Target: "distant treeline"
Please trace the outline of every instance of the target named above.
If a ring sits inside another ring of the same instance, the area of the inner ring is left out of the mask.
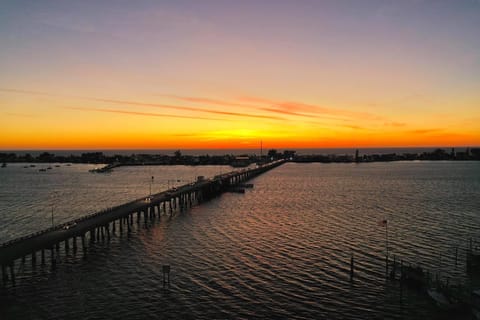
[[[244,166],[254,163],[263,163],[274,160],[283,159],[287,159],[296,162],[377,162],[411,160],[480,160],[480,148],[468,148],[462,152],[457,152],[452,148],[449,152],[442,149],[437,149],[433,152],[394,154],[369,154],[362,155],[358,149],[354,155],[297,155],[296,151],[288,150],[282,152],[278,152],[274,149],[269,150],[266,155],[261,156],[255,155],[245,155],[241,156],[229,155],[202,155],[198,156],[184,155],[178,150],[171,155],[154,154],[106,155],[101,152],[90,152],[79,155],[71,155],[67,156],[44,152],[35,157],[28,153],[20,155],[13,153],[0,153],[0,163],[24,162],[33,163],[82,163],[105,164],[140,165],[223,165]]]
[[[298,162],[323,162],[327,163],[332,162],[377,162],[400,161],[427,160],[431,161],[434,160],[480,160],[480,148],[468,148],[462,152],[456,152],[454,148],[449,151],[442,149],[437,149],[432,152],[412,153],[408,153],[398,154],[394,153],[384,154],[362,154],[358,149],[354,155],[298,155],[293,158],[293,161]]]
[[[231,155],[215,156],[204,155],[200,156],[195,156],[183,155],[178,151],[173,155],[151,154],[112,155],[106,155],[101,152],[95,152],[83,153],[80,155],[74,155],[62,156],[47,152],[44,152],[35,157],[29,154],[21,155],[17,155],[14,153],[0,153],[0,162],[22,162],[45,163],[81,163],[104,164],[113,164],[118,163],[128,165],[144,165],[148,164],[169,165],[227,165],[235,160],[235,156]]]

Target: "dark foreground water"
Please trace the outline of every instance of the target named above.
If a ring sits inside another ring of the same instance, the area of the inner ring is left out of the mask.
[[[163,216],[148,227],[135,227],[130,237],[116,234],[111,240],[91,246],[86,256],[61,253],[61,262],[53,273],[48,266],[32,269],[28,262],[23,267],[17,260],[17,286],[0,289],[0,319],[135,319],[162,318],[221,319],[229,318],[338,319],[432,319],[445,316],[426,296],[405,289],[401,291],[397,283],[384,280],[385,228],[378,225],[378,220],[389,219],[389,251],[406,261],[418,263],[452,282],[466,280],[464,258],[467,239],[480,235],[480,162],[395,162],[362,164],[286,164],[252,180],[256,187],[243,194],[227,194],[172,217]],[[59,222],[148,194],[150,176],[155,176],[154,192],[180,182],[170,180],[191,180],[198,175],[211,176],[231,169],[223,167],[123,167],[108,175],[90,174],[86,165],[62,166],[42,173],[22,165],[10,165],[0,171],[0,242],[50,225],[52,202],[55,219]],[[162,267],[165,263],[172,266],[170,289],[162,288]],[[349,264],[352,251],[355,258],[355,278],[352,284],[349,280]],[[458,266],[454,260],[457,246],[459,250]]]

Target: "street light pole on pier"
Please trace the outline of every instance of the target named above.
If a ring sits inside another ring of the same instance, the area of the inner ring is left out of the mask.
[[[151,177],[150,186],[149,197],[151,197],[152,193],[152,187],[154,179],[154,176]]]
[[[50,196],[52,196],[51,211],[51,218],[52,228],[54,225],[54,206],[57,194],[56,191],[53,191],[52,195]]]

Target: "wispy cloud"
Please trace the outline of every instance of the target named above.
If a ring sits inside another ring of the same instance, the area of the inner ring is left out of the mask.
[[[287,120],[281,117],[256,114],[224,111],[194,107],[180,106],[163,104],[151,103],[140,102],[121,100],[102,99],[94,98],[96,99],[90,98],[92,100],[103,102],[115,103],[127,105],[133,105],[147,107],[152,107],[170,109],[177,110],[198,112],[214,114],[244,117],[256,118],[276,120]]]
[[[6,112],[2,112],[3,115],[8,116],[16,117],[29,118],[37,118],[38,116],[39,115],[31,114],[18,113]]]
[[[105,103],[111,103],[134,106],[165,109],[198,113],[204,113],[208,114],[261,119],[283,121],[288,121],[283,115],[319,119],[342,120],[340,121],[352,120],[383,121],[392,126],[403,126],[399,123],[389,121],[380,116],[365,112],[357,111],[353,111],[337,108],[332,108],[298,102],[284,102],[253,97],[239,97],[235,102],[204,97],[198,97],[171,95],[162,95],[182,101],[203,104],[207,104],[228,107],[238,107],[251,109],[253,112],[245,112],[218,110],[211,108],[147,102],[93,97],[86,97],[70,95],[54,94],[36,91],[6,88],[0,88],[1,92],[66,97]],[[255,106],[250,104],[255,102]],[[149,112],[140,112],[146,114]]]
[[[382,120],[382,117],[366,112],[359,112],[346,110],[335,108],[330,108],[298,102],[284,102],[255,97],[241,97],[237,98],[237,102],[225,101],[226,100],[213,99],[202,97],[189,97],[173,95],[168,95],[168,96],[182,101],[186,101],[198,103],[213,104],[223,106],[233,106],[254,109],[271,113],[286,115],[290,115],[302,117],[316,117],[321,118],[330,117],[331,119],[350,118],[361,120]]]
[[[386,126],[397,127],[402,127],[406,126],[406,123],[401,122],[397,122],[394,121],[390,122],[384,122],[385,127]]]
[[[198,112],[211,114],[231,116],[253,118],[275,120],[285,121],[287,119],[277,116],[260,114],[239,112],[234,112],[211,109],[197,107],[173,105],[154,103],[124,100],[111,99],[92,97],[87,97],[72,95],[53,94],[49,93],[29,90],[14,89],[4,88],[0,88],[0,92],[6,92],[23,94],[40,95],[56,97],[67,97],[98,102],[137,106],[142,107],[150,107],[167,109],[181,111]],[[200,117],[191,117],[194,118],[202,118]]]
[[[280,108],[276,108],[275,103],[269,100],[259,99],[255,99],[247,100],[247,102],[252,102],[257,104],[253,105],[239,102],[234,102],[216,99],[207,98],[201,97],[188,97],[173,95],[164,95],[178,100],[206,104],[212,104],[222,106],[230,106],[237,107],[246,108],[259,111],[265,111],[270,113],[274,113],[286,115],[291,115],[305,117],[311,117],[312,115],[287,110],[283,110]],[[258,106],[258,104],[264,104],[271,105],[268,107],[262,106]]]
[[[206,104],[210,104],[222,106],[227,106],[242,107],[251,108],[255,109],[255,107],[251,105],[243,103],[234,102],[217,99],[208,98],[202,97],[192,97],[173,95],[163,95],[161,96],[170,97],[179,100],[189,102],[199,103]]]
[[[302,103],[296,102],[283,102],[277,103],[273,102],[273,105],[281,112],[309,113],[310,114],[323,115],[338,116],[357,119],[360,120],[381,120],[382,117],[366,112],[362,112],[352,111],[336,108],[332,108]]]
[[[436,133],[446,130],[442,128],[431,128],[429,129],[420,129],[406,131],[409,133],[416,134],[425,134]]]
[[[352,125],[342,125],[342,127],[343,127],[355,130],[363,130],[366,128],[360,127],[362,126]]]
[[[30,90],[15,89],[7,88],[0,88],[0,92],[15,93],[23,94],[40,95],[56,97],[62,96],[64,95],[54,94]]]
[[[269,105],[269,110],[273,112],[306,116],[311,117],[314,115],[323,116],[327,115],[341,117],[351,118],[359,120],[384,120],[383,117],[367,112],[352,111],[338,108],[334,108],[308,104],[300,102],[290,101],[285,102],[261,98],[255,97],[247,97],[243,96],[238,98],[239,101],[260,104]]]
[[[309,115],[301,113],[285,110],[278,109],[271,107],[260,107],[259,110],[261,110],[269,112],[278,113],[286,115],[290,115],[307,117],[311,117],[311,115]]]
[[[212,118],[193,116],[174,115],[170,114],[159,113],[141,112],[124,110],[114,109],[97,108],[83,107],[62,107],[65,109],[85,111],[112,113],[143,116],[166,117],[174,118],[191,119],[211,120],[222,121],[227,121],[224,119],[216,118]]]

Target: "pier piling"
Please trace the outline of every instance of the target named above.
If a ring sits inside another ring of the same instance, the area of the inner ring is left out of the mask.
[[[7,273],[6,266],[2,264],[2,276],[3,284],[5,285],[8,279],[8,275]]]
[[[9,269],[10,267],[10,271],[11,279],[12,283],[15,284],[15,275],[14,268],[15,264],[13,260],[10,264]]]
[[[55,259],[55,255],[54,248],[52,247],[51,246],[50,251],[51,265],[53,269],[54,267],[56,262]]]
[[[354,257],[352,252],[350,262],[350,282],[354,281],[353,280],[354,274]]]
[[[36,253],[37,252],[33,251],[31,256],[31,260],[32,268],[35,268],[36,266]]]
[[[455,266],[457,266],[458,256],[458,247],[456,247],[455,250]]]
[[[74,254],[77,252],[77,238],[75,235],[72,239],[73,250]]]
[[[169,288],[170,286],[170,266],[168,265],[164,265],[162,266],[163,282],[163,287],[164,289],[167,283]]]

